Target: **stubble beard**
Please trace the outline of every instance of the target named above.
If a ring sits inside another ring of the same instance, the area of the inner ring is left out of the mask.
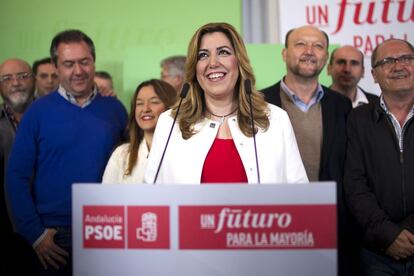
[[[311,71],[302,69],[299,64],[296,65],[291,67],[290,70],[293,74],[303,78],[306,79],[308,79],[317,78],[323,69],[324,68],[319,69],[319,71],[316,67],[315,69]]]

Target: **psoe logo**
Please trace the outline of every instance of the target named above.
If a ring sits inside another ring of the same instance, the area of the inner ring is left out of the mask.
[[[84,248],[125,248],[124,221],[125,221],[124,214],[124,206],[93,206],[89,205],[87,206],[83,206],[83,244]]]
[[[169,215],[170,211],[168,206],[127,206],[128,232],[128,248],[133,249],[170,249],[170,219]]]
[[[157,239],[157,215],[151,212],[147,212],[141,215],[141,227],[136,228],[136,238],[145,242],[155,242]]]

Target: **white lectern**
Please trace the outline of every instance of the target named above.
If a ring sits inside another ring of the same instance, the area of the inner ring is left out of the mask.
[[[129,276],[136,275],[155,276],[168,275],[227,276],[316,275],[337,275],[336,206],[336,191],[334,182],[304,184],[246,185],[119,185],[73,184],[73,234],[74,276],[94,275]]]

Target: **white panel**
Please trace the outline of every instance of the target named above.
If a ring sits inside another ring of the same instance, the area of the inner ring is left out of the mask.
[[[177,207],[181,205],[221,205],[308,205],[336,205],[335,183],[331,182],[326,183],[261,185],[199,185],[187,186],[179,185],[115,185],[77,184],[73,185],[73,240],[74,276],[98,275],[102,276],[111,275],[123,276],[142,275],[150,276],[173,275],[191,275],[204,276],[217,275],[236,276],[305,275],[336,275],[337,264],[336,263],[337,253],[335,248],[323,249],[242,250],[179,250],[177,238],[178,218]],[[95,206],[120,205],[124,206],[153,205],[170,205],[170,231],[171,248],[162,250],[146,249],[131,249],[125,248],[117,249],[105,248],[99,249],[83,248],[83,205]],[[308,218],[316,224],[318,218]]]

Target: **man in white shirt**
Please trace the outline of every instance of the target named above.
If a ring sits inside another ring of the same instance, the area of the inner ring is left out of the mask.
[[[332,82],[331,89],[349,98],[352,102],[353,109],[354,108],[363,104],[367,104],[377,98],[377,96],[366,92],[358,86],[359,81],[364,75],[364,57],[362,52],[352,46],[347,45],[336,49],[332,52],[327,69],[332,78]]]

